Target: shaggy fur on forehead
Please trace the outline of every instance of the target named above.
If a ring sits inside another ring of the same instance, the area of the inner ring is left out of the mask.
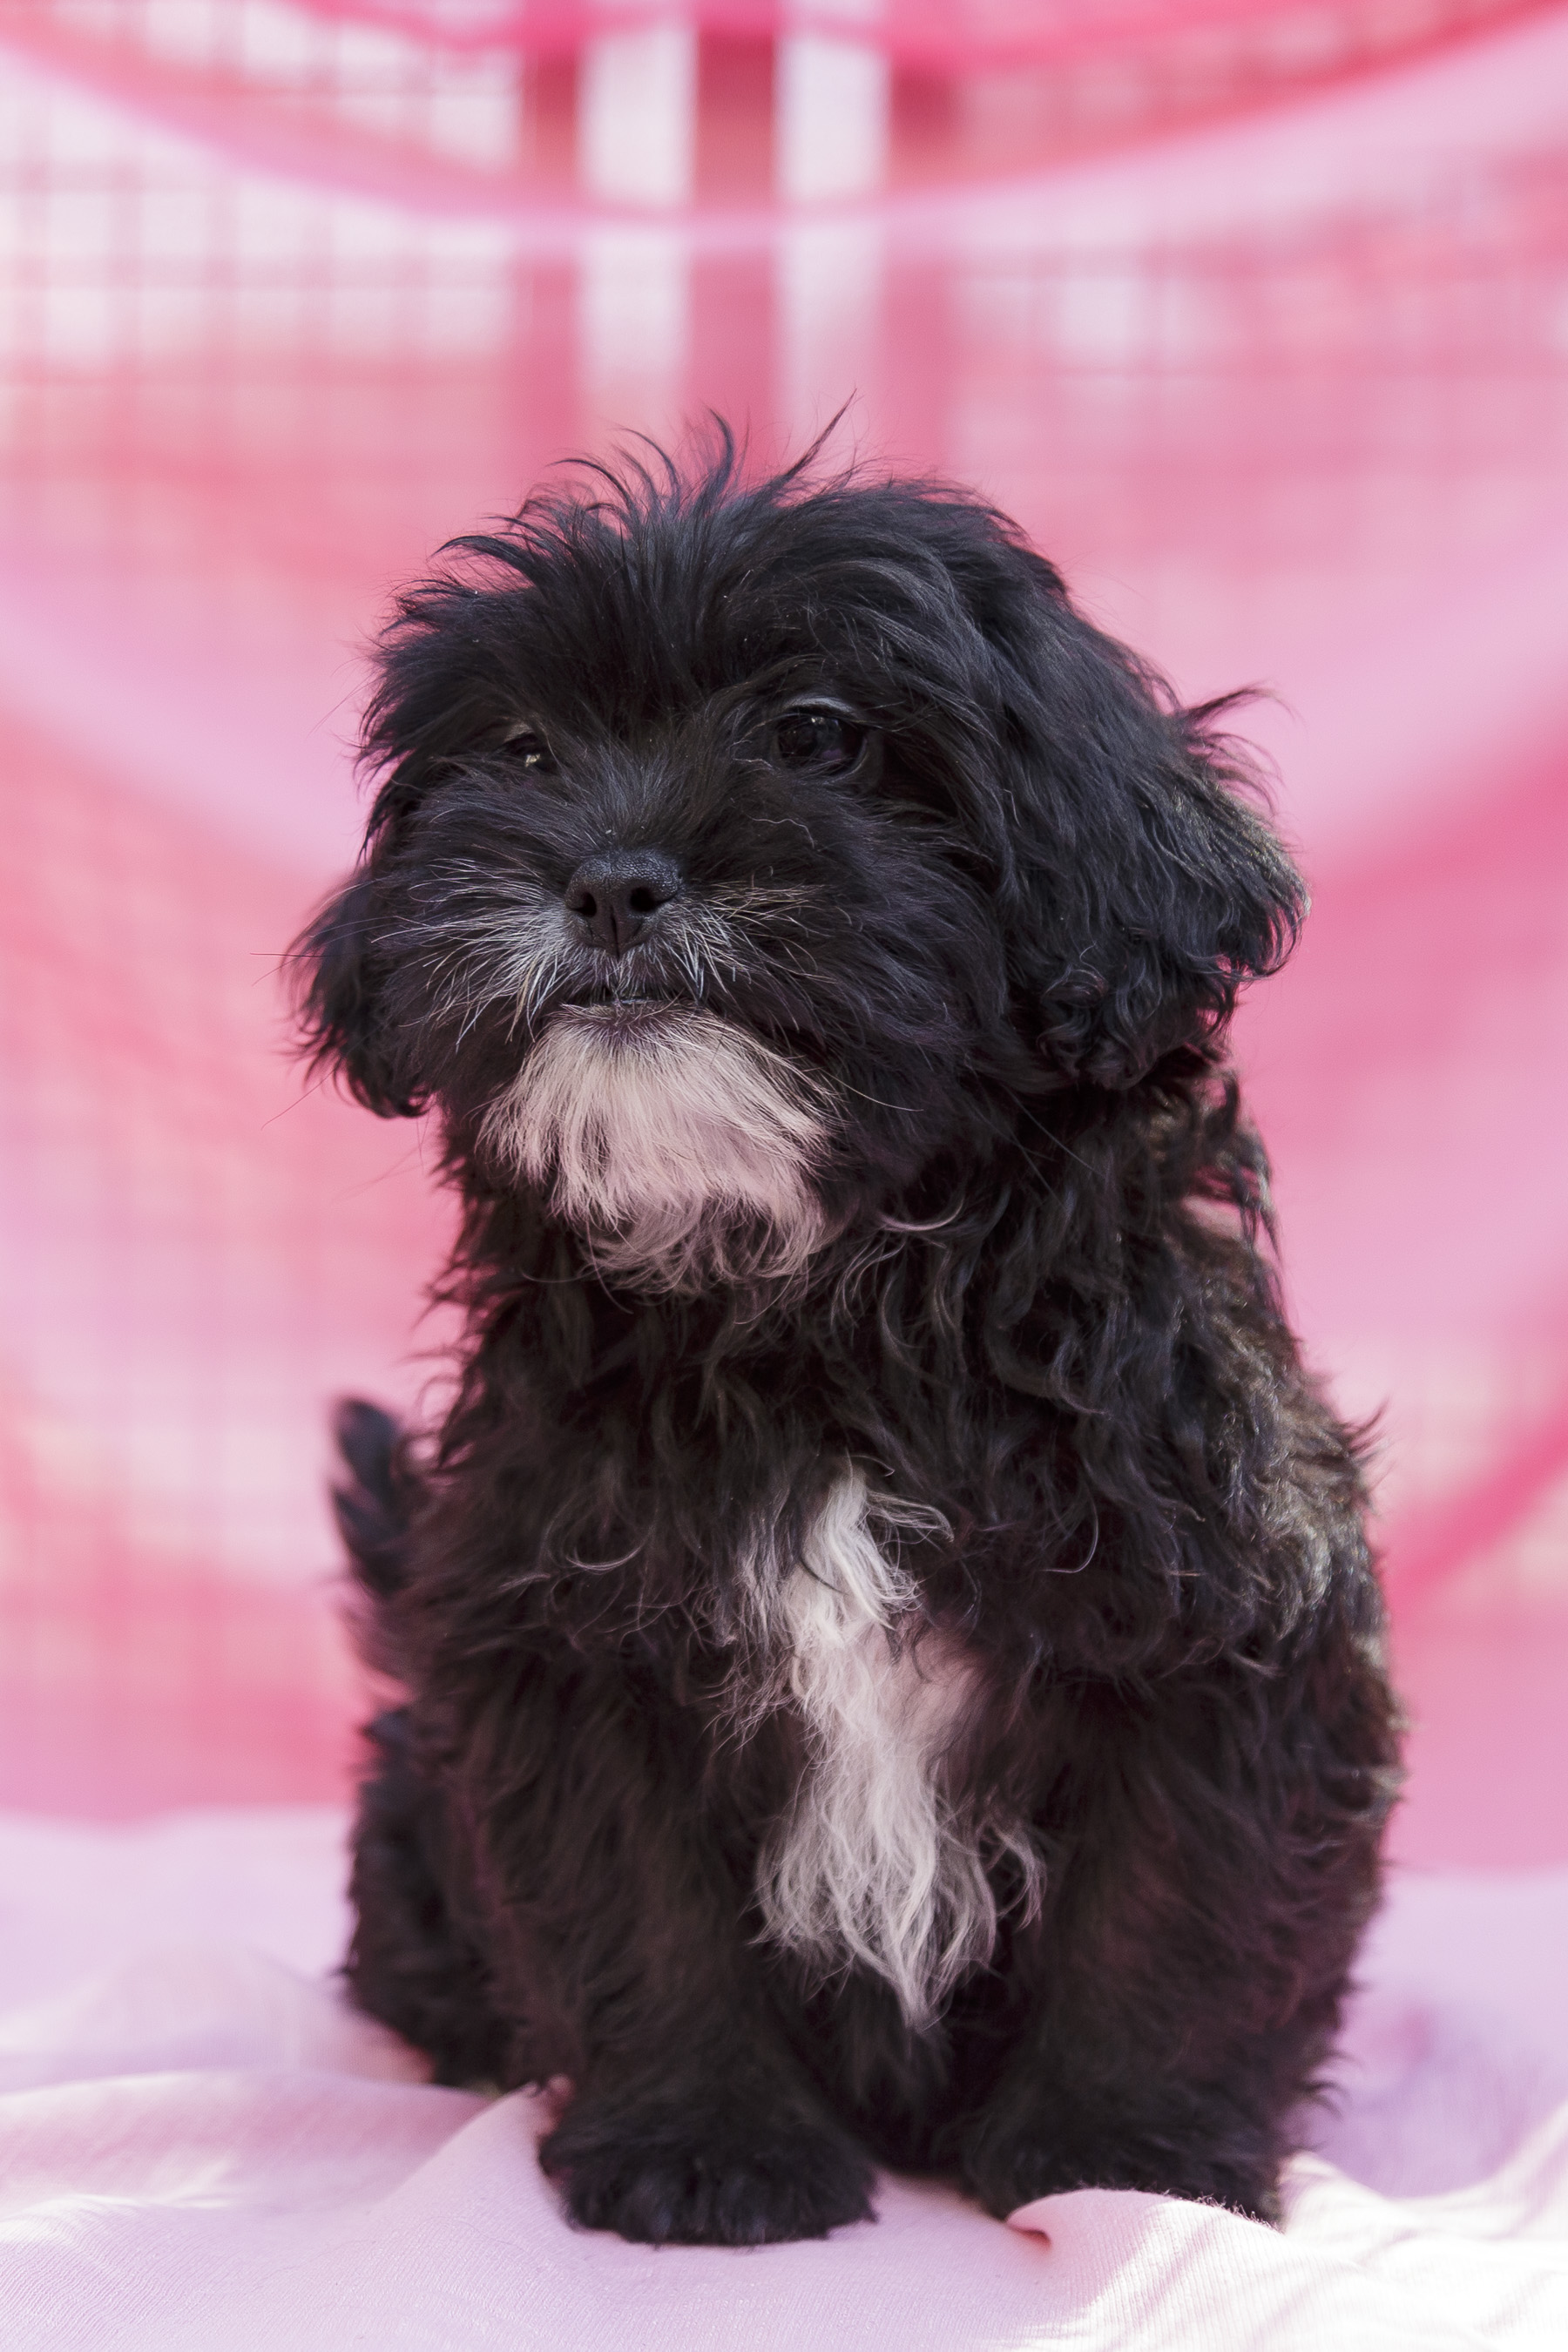
[[[725,443],[705,464],[593,471],[447,551],[388,625],[364,743],[378,786],[361,863],[300,943],[306,1048],[381,1116],[432,1115],[462,1226],[443,1290],[467,1318],[453,1403],[438,1427],[400,1434],[370,1406],[345,1410],[342,1514],[375,1660],[407,1693],[376,1725],[356,1845],[354,1997],[431,2053],[439,2080],[574,2084],[543,2157],[576,2220],[639,2238],[736,2242],[820,2233],[868,2211],[871,2159],[953,2172],[994,2211],[1081,2184],[1160,2189],[1275,2214],[1278,2174],[1335,2028],[1398,1769],[1357,1444],[1300,1365],[1272,1265],[1266,1163],[1225,1055],[1237,994],[1289,950],[1306,901],[1217,705],[1193,710],[1076,610],[1058,574],[984,503],[948,487],[800,468],[752,482]]]

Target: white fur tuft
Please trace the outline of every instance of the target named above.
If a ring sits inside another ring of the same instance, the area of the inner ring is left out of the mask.
[[[557,1213],[594,1235],[601,1265],[667,1287],[679,1287],[700,1268],[785,1275],[798,1270],[823,1237],[823,1216],[809,1178],[826,1138],[819,1091],[799,1066],[713,1013],[695,1007],[608,1005],[560,1012],[531,1049],[516,1081],[489,1114],[485,1139],[496,1157],[549,1192]]]
[[[853,1465],[834,1488],[811,1534],[803,1563],[775,1591],[772,1643],[787,1645],[786,1688],[805,1717],[811,1760],[793,1807],[763,1856],[757,1887],[769,1937],[830,1973],[857,1961],[892,1985],[911,2029],[928,2026],[962,1975],[990,1955],[998,1917],[976,1824],[959,1817],[948,1795],[946,1762],[963,1728],[976,1670],[957,1642],[931,1632],[917,1644],[909,1639],[920,1622],[914,1581],[871,1534],[874,1520],[891,1537],[946,1532],[938,1520],[873,1493]],[[1022,1832],[990,1838],[1023,1861],[1031,1905],[1038,1900],[1039,1859]]]

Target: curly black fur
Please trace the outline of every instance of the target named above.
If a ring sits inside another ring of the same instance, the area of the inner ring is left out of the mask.
[[[662,464],[531,503],[405,597],[385,638],[365,751],[383,775],[360,870],[301,940],[309,1045],[382,1116],[437,1110],[464,1223],[448,1285],[469,1320],[456,1403],[422,1446],[364,1406],[346,1410],[342,1521],[407,1705],[374,1724],[355,1865],[354,1998],[431,2053],[439,2080],[573,2084],[543,2158],[578,2221],[638,2239],[749,2242],[820,2233],[870,2212],[871,2162],[952,2169],[993,2212],[1081,2183],[1163,2190],[1271,2217],[1295,2115],[1331,2045],[1396,1780],[1396,1739],[1355,1444],[1301,1371],[1268,1255],[1266,1169],[1223,1058],[1237,991],[1288,951],[1304,897],[1213,708],[1192,711],[1074,610],[1058,574],[994,512],[942,487],[793,473],[748,488],[727,446],[692,479]],[[763,1892],[792,1809],[827,1756],[779,1611],[857,1496],[898,1595],[896,1621],[862,1635],[880,1686],[934,1710],[930,1801],[981,1944],[922,2003],[873,1954],[790,1940]],[[516,1090],[544,1040],[587,1023],[626,1057],[700,1007],[810,1115],[791,1173],[795,1252],[775,1250],[765,1193],[714,1199],[665,1253],[569,1198]],[[648,903],[613,938],[593,910],[631,852]]]

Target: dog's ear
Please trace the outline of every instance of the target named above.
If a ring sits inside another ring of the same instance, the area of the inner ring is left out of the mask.
[[[484,738],[504,703],[512,606],[503,595],[480,596],[472,583],[438,574],[403,592],[375,648],[375,676],[361,730],[361,768],[378,778],[359,869],[345,886],[324,902],[289,953],[300,1047],[311,1071],[332,1071],[356,1099],[382,1117],[416,1117],[426,1108],[430,1090],[416,1082],[408,1008],[395,1005],[395,965],[384,944],[387,898],[406,845],[408,823],[436,775],[460,751]]]
[[[1303,881],[1259,808],[1257,781],[1217,722],[1238,698],[1184,711],[1155,674],[1077,614],[1051,567],[1026,554],[1032,612],[1004,597],[988,631],[1005,656],[1014,801],[1023,819],[1028,1010],[1041,1053],[1062,1077],[1117,1089],[1134,1085],[1177,1050],[1214,1056],[1244,982],[1276,969],[1291,949],[1307,905]]]
[[[374,932],[375,877],[368,866],[325,902],[294,944],[289,956],[299,1035],[310,1069],[335,1071],[355,1098],[382,1117],[417,1116],[425,1101],[400,1068]]]

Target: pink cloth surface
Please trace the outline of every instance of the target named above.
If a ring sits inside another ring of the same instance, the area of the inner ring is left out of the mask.
[[[1285,2231],[1161,2198],[1091,2191],[1040,2200],[999,2225],[942,2184],[885,2179],[877,2221],[816,2243],[750,2252],[639,2248],[567,2227],[535,2158],[549,2102],[525,2094],[495,2100],[428,2086],[412,2053],[343,2006],[330,1976],[344,1933],[341,1812],[292,1807],[189,1813],[121,1831],[0,1816],[0,2307],[11,2352],[249,2352],[400,2346],[458,2352],[501,2345],[561,2352],[977,2352],[1054,2343],[1083,2347],[1445,2352],[1461,2347],[1559,2347],[1568,2340],[1568,2013],[1561,1988],[1568,1872],[1399,1874],[1369,1946],[1331,2103],[1315,2122],[1316,2152],[1292,2163]]]

